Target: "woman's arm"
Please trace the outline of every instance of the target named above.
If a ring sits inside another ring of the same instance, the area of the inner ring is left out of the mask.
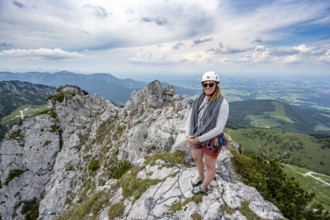
[[[186,135],[189,135],[189,132],[191,124],[191,118],[192,110],[191,110],[188,116],[186,124]]]

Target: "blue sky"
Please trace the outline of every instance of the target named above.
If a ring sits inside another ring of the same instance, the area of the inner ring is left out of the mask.
[[[82,73],[111,73],[117,76],[123,75],[156,74],[178,74],[185,75],[201,73],[207,70],[215,70],[221,73],[231,75],[239,74],[250,75],[256,74],[269,75],[279,74],[302,75],[330,75],[330,0],[267,0],[261,1],[233,0],[210,0],[206,1],[196,0],[146,0],[132,1],[90,0],[0,0],[0,70],[21,71],[57,71],[64,70]]]

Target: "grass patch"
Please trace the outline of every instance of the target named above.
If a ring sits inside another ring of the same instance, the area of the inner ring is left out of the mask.
[[[245,119],[248,120],[251,126],[265,128],[272,128],[280,126],[280,122],[279,124],[274,118],[268,117],[264,115],[255,115],[249,114],[245,116]]]
[[[106,191],[99,191],[90,196],[86,198],[79,204],[77,204],[73,206],[65,212],[60,214],[55,217],[56,220],[69,220],[67,219],[74,220],[89,219],[94,220],[98,219],[98,213],[108,204],[109,200],[109,193]]]
[[[135,167],[130,170],[130,171],[125,173],[119,180],[118,184],[122,187],[123,191],[123,196],[126,198],[133,197],[135,200],[139,198],[149,187],[157,184],[163,180],[153,179],[155,180],[147,179],[143,180],[143,179],[136,178],[137,173],[139,172],[141,168],[137,168]]]
[[[55,94],[48,97],[48,100],[54,100],[59,102],[63,102],[66,94],[64,92],[60,92],[62,93]],[[71,93],[67,93],[68,95]]]
[[[25,214],[25,220],[37,220],[39,215],[39,202],[35,199],[30,201],[25,201],[23,202],[23,206],[21,212],[24,216]]]
[[[276,107],[275,108],[274,112],[270,112],[269,115],[270,117],[286,123],[292,124],[295,122],[287,115],[286,114],[285,108],[282,103],[272,101],[271,104]]]
[[[123,203],[123,200],[122,200],[117,203],[111,205],[108,211],[108,215],[109,219],[113,219],[117,218],[122,217],[124,213],[125,207]]]
[[[78,199],[78,203],[82,203],[88,195],[88,192],[94,191],[95,189],[95,184],[88,176],[86,177],[84,173],[84,180],[82,184],[82,188],[81,186]]]
[[[50,131],[54,133],[58,131],[58,128],[56,124],[52,124],[54,125],[51,125],[51,127]]]
[[[39,112],[39,114],[46,114],[50,116],[51,117],[56,119],[57,117],[57,113],[55,109],[53,108],[48,108],[44,110]]]
[[[146,155],[144,164],[148,164],[151,166],[156,164],[154,163],[158,160],[161,160],[171,164],[174,165],[181,164],[185,162],[184,159],[186,155],[186,153],[182,151],[177,151],[173,153],[166,153],[168,152],[162,153],[156,153],[155,155],[149,156],[147,156]]]
[[[67,100],[77,95],[75,90],[60,91],[66,86],[61,86],[61,87],[57,89],[56,94],[49,96],[47,100],[50,100],[60,102],[60,103],[64,101],[65,97]],[[88,92],[84,91],[86,90],[83,90],[77,86],[70,85],[70,87],[73,87],[77,89],[78,91],[83,93],[83,95],[88,95]]]
[[[192,219],[195,220],[202,220],[202,216],[198,213],[193,213],[191,216]]]
[[[112,166],[109,171],[110,173],[109,178],[112,179],[118,179],[122,176],[129,170],[132,168],[132,164],[128,161],[119,161],[117,164]]]
[[[233,214],[234,213],[234,209],[233,211],[225,202],[224,204],[220,206],[220,209],[222,213]]]
[[[22,174],[28,170],[15,169],[13,170],[11,170],[8,175],[8,176],[5,180],[3,184],[4,185],[6,185],[16,177],[18,177]]]
[[[247,219],[252,220],[262,220],[262,218],[261,218],[252,211],[249,207],[249,202],[247,201],[243,201],[241,204],[241,208],[240,206],[239,210]]]
[[[205,195],[199,194],[198,195],[194,195],[193,197],[187,199],[184,203],[184,205],[189,203],[191,201],[195,202],[197,204],[202,203],[203,197]]]
[[[328,126],[320,122],[317,122],[317,124],[314,129],[316,130],[314,131],[329,131],[330,129]]]
[[[11,132],[10,131],[9,138],[9,139],[22,140],[24,139],[24,134],[22,130],[21,129],[17,129],[15,130]]]
[[[98,168],[99,170],[100,164],[99,160],[95,159],[92,159],[94,160],[90,160],[92,161],[90,162],[88,167],[90,171],[96,171]]]
[[[195,202],[197,204],[202,203],[202,199],[204,195],[200,194],[196,195],[193,195],[193,197],[188,198],[183,201],[184,202],[178,201],[172,204],[171,208],[170,209],[173,214],[183,209],[181,208],[183,207],[191,202]]]
[[[45,147],[51,143],[53,141],[47,140],[46,140],[42,147]]]
[[[173,203],[170,209],[172,213],[176,213],[176,212],[181,210],[183,206],[182,203],[183,202],[178,201],[174,203]]]
[[[102,122],[98,129],[96,133],[96,138],[95,140],[97,144],[101,144],[104,140],[106,136],[113,132],[114,131],[112,131],[116,123],[116,118],[111,118],[106,121]]]

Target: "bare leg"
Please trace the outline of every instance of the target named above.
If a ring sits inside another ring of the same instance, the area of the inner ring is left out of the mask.
[[[204,154],[205,163],[206,167],[206,173],[205,178],[202,184],[201,183],[201,187],[204,191],[206,188],[213,179],[214,179],[215,175],[215,170],[216,158],[214,158],[208,155]]]
[[[199,178],[204,178],[204,167],[203,154],[203,150],[201,149],[195,149],[192,151],[192,155],[195,162],[196,167],[197,167]]]

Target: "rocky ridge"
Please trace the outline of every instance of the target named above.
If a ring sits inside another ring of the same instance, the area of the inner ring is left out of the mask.
[[[246,219],[247,212],[265,219],[283,218],[277,207],[267,201],[253,188],[245,185],[236,179],[230,162],[231,152],[225,148],[218,158],[216,180],[211,183],[211,192],[206,196],[192,196],[190,180],[196,175],[190,154],[185,142],[185,124],[192,102],[176,94],[173,87],[162,88],[160,81],[154,81],[145,86],[142,90],[133,92],[125,106],[120,108],[98,96],[89,96],[76,86],[65,86],[58,89],[48,102],[49,110],[43,114],[25,120],[21,126],[14,127],[6,136],[0,147],[0,174],[1,178],[0,197],[0,211],[1,219],[23,219],[28,217],[34,219],[110,219]],[[128,170],[124,175],[117,170]]]

